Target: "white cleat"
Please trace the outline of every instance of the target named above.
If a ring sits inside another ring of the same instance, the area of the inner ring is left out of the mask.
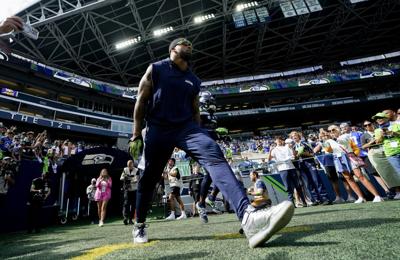
[[[249,241],[250,249],[261,245],[268,240],[277,232],[287,225],[290,221],[293,216],[294,212],[294,206],[290,201],[286,201],[274,206],[268,208],[257,210],[253,207],[249,205],[244,215],[242,222],[242,227],[245,234]]]
[[[148,241],[148,239],[146,229],[147,226],[143,223],[138,223],[137,225],[136,223],[132,232],[133,238],[134,243],[136,244],[147,243]]]

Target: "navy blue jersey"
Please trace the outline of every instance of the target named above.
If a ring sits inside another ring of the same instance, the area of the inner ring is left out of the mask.
[[[152,72],[153,90],[152,97],[149,101],[146,121],[151,124],[166,126],[170,126],[183,124],[193,120],[193,116],[194,112],[193,107],[193,101],[199,95],[201,81],[194,74],[190,69],[182,71],[168,58],[152,64]]]

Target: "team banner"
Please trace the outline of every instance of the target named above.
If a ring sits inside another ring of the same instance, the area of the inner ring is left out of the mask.
[[[67,123],[59,121],[40,118],[15,112],[12,112],[0,109],[0,118],[5,119],[17,121],[25,123],[38,125],[42,126],[73,131],[87,133],[95,134],[99,135],[117,137],[128,137],[128,134],[115,132],[114,131],[98,128],[80,125],[72,123]]]
[[[264,83],[255,84],[251,84],[251,82],[236,86],[222,85],[211,87],[207,90],[214,94],[218,95],[221,94],[230,94],[252,92],[267,91],[299,87],[318,85],[324,85],[346,81],[369,79],[370,78],[384,77],[391,76],[399,74],[400,70],[400,65],[399,68],[393,68],[389,69],[385,68],[370,70],[364,70],[361,72],[356,72],[352,71],[344,73],[332,73],[328,76],[316,76],[314,77],[305,75],[304,78],[297,80],[288,80],[284,81],[276,80],[277,81],[272,80],[268,82]]]
[[[0,91],[0,93],[6,95],[14,97],[18,97],[18,91],[13,90],[8,88],[1,88]]]
[[[65,81],[84,87],[91,88],[97,91],[111,94],[119,96],[123,96],[126,91],[126,87],[124,87],[87,78],[51,67],[34,61],[23,57],[13,53],[8,53],[7,48],[2,48],[0,43],[0,60],[6,61],[17,65],[21,67],[27,68],[35,72],[50,78],[56,78]]]

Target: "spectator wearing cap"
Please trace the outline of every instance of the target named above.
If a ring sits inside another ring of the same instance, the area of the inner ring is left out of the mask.
[[[400,123],[394,122],[395,121],[390,122],[389,116],[385,113],[380,112],[372,117],[378,123],[378,127],[375,131],[375,135],[376,143],[383,144],[383,148],[385,155],[390,163],[394,169],[395,176],[387,176],[385,181],[386,181],[389,187],[400,187]]]
[[[96,187],[96,178],[94,178],[91,180],[91,184],[87,187],[86,192],[88,200],[88,213],[91,224],[95,224],[97,211],[97,203],[95,199]]]
[[[382,145],[376,144],[375,139],[375,127],[373,123],[369,120],[365,120],[363,124],[365,131],[361,137],[362,148],[368,150],[368,156],[365,158],[363,158],[368,173],[372,174],[380,185],[385,191],[388,198],[392,198],[390,193],[389,188],[381,176],[387,175],[380,173],[388,168],[390,169],[390,176],[394,170],[386,158],[383,151]]]

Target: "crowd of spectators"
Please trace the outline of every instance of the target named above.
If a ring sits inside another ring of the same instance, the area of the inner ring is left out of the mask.
[[[298,206],[323,202],[333,203],[326,198],[326,190],[315,171],[319,169],[324,171],[331,182],[336,195],[335,202],[342,202],[346,196],[348,200],[360,203],[366,201],[364,196],[354,179],[359,180],[374,197],[373,201],[378,202],[382,201],[376,189],[370,182],[368,176],[374,176],[378,184],[386,193],[385,197],[390,198],[400,199],[400,109],[396,112],[388,109],[378,113],[369,120],[362,121],[362,127],[351,126],[347,123],[333,124],[326,128],[321,128],[315,132],[292,131],[286,134],[282,133],[273,137],[269,136],[253,137],[246,139],[236,139],[221,141],[219,143],[226,157],[231,158],[235,156],[243,158],[237,163],[237,167],[243,171],[251,171],[255,169],[260,169],[267,173],[279,173],[289,194],[289,199],[296,198]],[[348,194],[344,196],[340,195],[337,180],[341,177]],[[240,156],[244,154],[247,156],[254,155],[258,160],[250,160],[246,157]],[[302,193],[306,195],[307,202],[302,199]],[[357,194],[358,199],[354,200],[353,193]],[[297,175],[292,173],[297,171]]]
[[[0,199],[3,200],[8,191],[9,185],[14,184],[15,176],[18,172],[19,165],[21,160],[27,160],[36,161],[42,165],[42,172],[51,173],[57,173],[57,168],[62,164],[64,160],[77,153],[83,150],[101,146],[97,144],[86,144],[82,141],[74,142],[70,140],[51,139],[46,130],[36,133],[33,131],[19,131],[16,126],[7,126],[0,122]]]
[[[296,206],[338,203],[346,200],[361,203],[365,202],[366,196],[359,187],[357,181],[361,182],[375,202],[380,202],[382,199],[376,188],[371,183],[369,179],[372,175],[380,187],[386,194],[382,197],[400,199],[400,109],[396,112],[388,109],[356,125],[351,126],[349,122],[345,122],[334,124],[314,130],[301,131],[300,128],[286,132],[276,132],[272,135],[226,138],[218,142],[226,158],[235,161],[232,166],[235,170],[239,170],[243,174],[250,173],[255,170],[260,170],[267,174],[280,174],[284,184],[289,194],[289,200],[296,199]],[[326,190],[319,175],[318,170],[325,172],[331,183],[336,196],[335,200],[328,199]],[[176,148],[172,156],[178,161],[189,161],[190,159],[183,151]],[[338,182],[339,177],[342,181],[347,194],[340,194]]]

